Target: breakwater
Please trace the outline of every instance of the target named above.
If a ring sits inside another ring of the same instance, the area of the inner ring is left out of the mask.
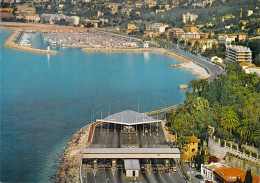
[[[94,133],[95,128],[98,123],[99,125],[99,122],[95,122],[90,124],[89,124],[77,131],[73,136],[74,137],[68,144],[68,148],[67,148],[64,156],[62,159],[62,164],[59,171],[57,172],[56,177],[56,182],[79,182],[80,180],[80,174],[82,162],[82,152],[84,148],[89,148],[90,144],[91,144]]]
[[[47,54],[55,54],[59,52],[55,50],[45,50],[33,48],[29,46],[21,45],[17,45],[19,44],[15,43],[17,40],[17,35],[19,38],[20,34],[19,30],[14,30],[12,34],[7,39],[3,44],[5,46],[13,49],[17,49],[17,50],[33,52]]]

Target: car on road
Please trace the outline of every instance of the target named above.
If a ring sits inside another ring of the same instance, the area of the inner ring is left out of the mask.
[[[145,168],[142,164],[141,168],[141,172],[144,173],[145,173]]]
[[[145,129],[145,133],[147,134],[148,133],[148,129],[146,127]]]
[[[153,171],[154,174],[157,174],[158,173],[158,169],[156,168],[154,168]]]
[[[198,179],[203,179],[203,176],[199,174],[198,174],[194,176]]]

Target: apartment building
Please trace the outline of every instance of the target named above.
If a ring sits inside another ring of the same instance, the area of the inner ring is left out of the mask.
[[[169,30],[168,29],[167,36],[167,40],[171,40],[170,41],[174,39],[180,39],[184,33],[184,30],[180,28],[174,28]]]
[[[232,62],[252,62],[252,52],[248,47],[237,45],[231,45],[227,47],[226,56],[227,61]]]

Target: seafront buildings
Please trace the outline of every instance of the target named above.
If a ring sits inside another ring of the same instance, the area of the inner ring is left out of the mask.
[[[226,55],[227,61],[232,62],[252,62],[252,52],[248,47],[236,45],[231,45],[227,47]]]

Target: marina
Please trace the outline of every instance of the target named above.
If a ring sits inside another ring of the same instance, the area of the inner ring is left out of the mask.
[[[125,36],[118,35],[110,33],[98,31],[94,31],[88,30],[90,31],[68,32],[43,32],[43,36],[45,41],[49,42],[52,46],[63,47],[85,47],[104,48],[136,48],[143,47],[143,42],[142,40],[129,37]]]

